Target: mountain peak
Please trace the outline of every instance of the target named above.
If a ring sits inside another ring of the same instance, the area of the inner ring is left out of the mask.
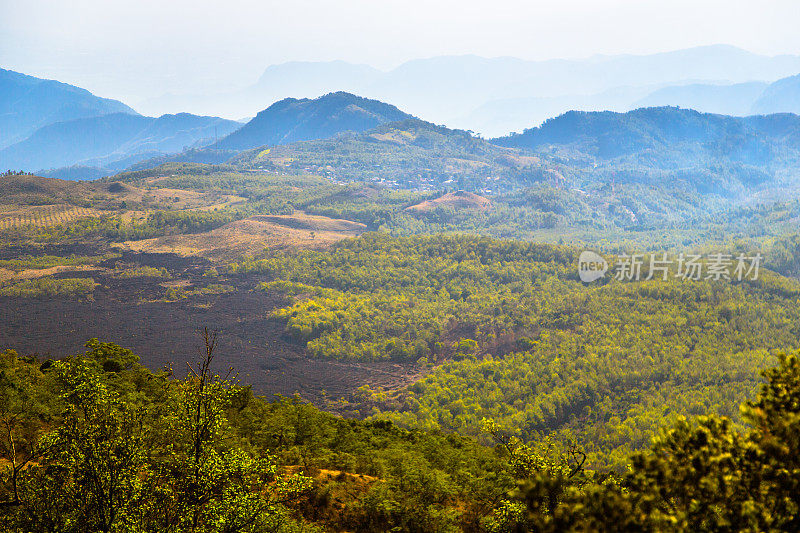
[[[392,105],[376,100],[366,98],[344,91],[335,91],[313,99],[286,98],[274,103],[241,128],[215,144],[214,148],[223,149],[244,150],[266,145],[284,144],[293,142],[326,138],[345,131],[361,132],[385,123],[413,118]]]

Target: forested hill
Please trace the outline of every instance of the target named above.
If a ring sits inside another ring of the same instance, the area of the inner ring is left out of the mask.
[[[313,99],[303,99],[287,98],[275,103],[261,112],[243,127],[216,143],[212,148],[226,150],[243,150],[264,146],[331,137],[343,131],[365,131],[381,124],[405,119],[412,117],[394,106],[375,100],[368,99],[344,92],[335,92]]]
[[[653,166],[679,166],[683,161],[717,159],[756,165],[769,164],[785,150],[789,150],[793,158],[800,152],[800,116],[788,114],[742,117],[735,117],[705,113],[673,107],[640,108],[626,113],[572,111],[547,121],[540,127],[493,140],[497,145],[537,150],[549,146],[563,146],[597,159],[608,160],[640,155],[646,152]]]
[[[256,168],[290,170],[307,169],[339,180],[382,180],[393,186],[420,188],[446,186],[476,190],[488,188],[501,189],[514,187],[521,182],[538,181],[547,178],[539,158],[529,157],[517,150],[497,146],[461,130],[454,130],[417,119],[408,119],[381,125],[361,133],[345,132],[333,138],[271,147],[267,150],[258,149],[246,152],[232,159],[231,163],[248,168]]]
[[[0,530],[17,533],[36,531],[137,531],[295,533],[396,531],[400,532],[477,533],[592,531],[798,531],[800,451],[800,362],[797,355],[774,354],[777,366],[764,371],[765,382],[740,409],[744,427],[716,414],[676,420],[643,451],[630,455],[621,474],[594,470],[586,465],[587,453],[580,445],[546,438],[524,442],[482,412],[480,442],[456,434],[403,428],[389,421],[345,419],[322,412],[298,398],[256,398],[249,387],[211,373],[217,337],[204,329],[200,360],[185,379],[177,379],[171,370],[154,373],[139,365],[137,356],[122,346],[90,339],[84,353],[60,360],[40,360],[8,350],[0,351],[0,401],[4,431],[0,440]],[[487,378],[493,390],[509,383],[492,368],[483,366],[477,374]],[[625,396],[623,404],[629,417],[642,416],[634,393]],[[621,419],[586,407],[586,419],[605,419],[617,426]],[[557,365],[550,371],[529,370],[528,377],[559,379]],[[704,382],[725,382],[710,375],[699,375]],[[447,410],[457,414],[463,404],[455,402]],[[695,400],[691,409],[706,412],[703,404]],[[458,377],[449,383],[460,391],[462,380]],[[555,389],[556,402],[565,396],[563,389]]]
[[[780,111],[790,111],[794,113],[800,113],[800,74],[793,76],[781,79],[769,85],[752,106],[753,111],[759,113],[774,113]]]
[[[749,201],[756,192],[774,198],[795,194],[800,160],[800,116],[789,114],[742,117],[718,115],[671,107],[641,108],[627,113],[572,111],[546,122],[540,127],[491,141],[499,145],[529,150],[540,156],[563,162],[580,171],[584,178],[581,188],[635,183],[657,188],[678,188],[693,196],[718,195],[731,200]]]

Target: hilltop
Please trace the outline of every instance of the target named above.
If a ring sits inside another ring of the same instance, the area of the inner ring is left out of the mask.
[[[31,204],[42,203],[46,201],[60,202],[68,202],[89,192],[89,188],[84,183],[72,181],[49,178],[27,174],[13,174],[0,176],[0,200],[5,204]]]
[[[752,112],[761,114],[768,113],[785,112],[800,113],[800,74],[794,76],[781,79],[768,86],[753,104],[752,108]]]
[[[345,131],[361,132],[375,127],[381,124],[406,119],[412,117],[393,106],[376,100],[367,99],[345,92],[335,92],[313,99],[303,99],[287,98],[275,103],[263,111],[242,127],[210,147],[214,149],[229,150],[244,150],[263,146],[283,144],[331,137]]]
[[[569,112],[522,133],[492,140],[495,144],[530,151],[540,156],[568,162],[584,175],[584,183],[601,185],[627,183],[635,183],[651,186],[684,188],[688,194],[713,194],[742,198],[756,190],[774,190],[794,186],[800,154],[800,116],[788,114],[744,117],[724,116],[671,107],[639,109],[625,113],[605,112]]]
[[[731,159],[764,162],[774,151],[758,149],[773,143],[791,144],[800,140],[800,117],[786,114],[765,116],[737,117],[707,113],[673,107],[639,108],[625,113],[571,111],[547,121],[539,127],[492,140],[498,145],[519,148],[536,149],[549,145],[565,145],[595,158],[608,160],[632,155],[646,151],[665,152],[653,161],[657,164],[666,164],[679,152],[690,149],[683,157],[719,155]],[[734,141],[749,141],[740,144]],[[730,146],[721,146],[726,141]]]

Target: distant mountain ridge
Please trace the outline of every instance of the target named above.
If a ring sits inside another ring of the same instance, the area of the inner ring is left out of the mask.
[[[705,113],[673,107],[641,108],[627,113],[603,112],[569,112],[547,121],[539,127],[490,141],[502,146],[525,150],[552,160],[566,161],[583,174],[586,182],[598,185],[617,183],[638,183],[656,186],[678,187],[687,186],[690,191],[740,197],[767,185],[775,192],[784,187],[800,189],[800,116],[786,113],[761,116],[737,117]]]
[[[697,82],[639,87],[619,87],[591,95],[567,94],[554,97],[529,97],[492,100],[457,121],[478,131],[497,134],[503,131],[517,131],[572,110],[583,111],[606,111],[625,112],[640,108],[674,106],[703,112],[743,117],[753,115],[784,113],[800,114],[800,74],[770,82],[756,81],[728,84],[720,82],[706,83]]]
[[[749,115],[752,111],[753,103],[762,95],[769,84],[765,82],[756,81],[729,85],[713,84],[691,84],[666,87],[655,91],[634,103],[635,108],[648,107],[675,106],[692,109],[703,112],[741,116]]]
[[[449,127],[475,130],[491,136],[503,134],[525,125],[533,125],[571,109],[601,110],[610,109],[624,111],[639,107],[636,102],[662,87],[692,84],[727,85],[757,81],[767,83],[800,73],[800,56],[762,56],[732,46],[714,45],[647,55],[598,56],[584,59],[535,61],[509,57],[485,58],[472,55],[436,57],[412,60],[387,71],[341,61],[323,62],[291,62],[268,67],[257,83],[238,92],[224,95],[174,97],[151,102],[153,112],[168,112],[179,103],[192,112],[237,117],[250,115],[266,102],[289,97],[315,98],[332,90],[342,90],[391,103],[412,114]],[[490,115],[476,121],[470,114],[490,103],[519,99],[541,99],[542,109],[533,105],[513,116],[513,105],[504,107],[509,118],[494,121]],[[630,94],[627,98],[610,98],[601,96],[610,91],[620,92],[626,88]],[[684,105],[677,101],[658,104]],[[562,102],[551,102],[555,98],[562,98]],[[621,107],[607,107],[610,103]]]
[[[700,143],[702,149],[717,149],[720,142],[731,143],[737,139],[755,143],[766,143],[772,141],[794,144],[795,149],[800,151],[800,116],[789,114],[779,114],[764,116],[735,117],[672,107],[642,108],[624,113],[571,111],[547,121],[539,127],[529,129],[520,134],[516,134],[491,140],[496,144],[509,147],[535,149],[548,145],[565,145],[577,148],[600,159],[611,159],[649,150],[666,150],[667,146],[683,143]],[[736,146],[731,144],[725,152],[728,157],[741,153],[749,144]]]
[[[199,143],[212,143],[215,136],[221,137],[240,127],[240,123],[215,117],[204,117],[183,113],[155,118],[123,113],[115,113],[51,124],[39,129],[27,139],[0,150],[0,168],[37,170],[78,165],[99,168],[94,172],[121,170],[138,161],[166,153],[174,153]]]
[[[764,114],[780,112],[789,112],[800,114],[800,74],[794,76],[781,79],[768,86],[753,104],[751,110],[753,113]]]
[[[0,69],[0,149],[23,139],[38,129],[49,124],[82,118],[118,113],[137,115],[136,111],[119,101],[95,96],[87,90],[57,81],[42,79],[8,70]]]
[[[284,144],[330,137],[345,131],[361,132],[385,123],[411,118],[411,116],[392,105],[343,92],[335,92],[313,99],[302,99],[288,98],[273,104],[239,129],[213,145],[209,148],[224,150],[245,150],[262,146]]]
[[[350,63],[339,60],[326,62],[292,61],[267,67],[259,79],[250,89],[256,97],[262,92],[270,90],[279,84],[282,90],[293,95],[304,95],[310,91],[319,94],[326,94],[334,87],[346,92],[354,92],[359,88],[372,83],[382,76],[382,71],[368,65]],[[310,73],[310,79],[304,79]]]

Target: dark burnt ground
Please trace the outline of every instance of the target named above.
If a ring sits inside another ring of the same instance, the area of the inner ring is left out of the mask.
[[[199,330],[204,327],[220,332],[216,355],[216,371],[224,374],[232,366],[242,383],[253,385],[254,393],[266,395],[298,393],[309,401],[320,402],[324,390],[329,398],[347,397],[363,384],[392,390],[412,381],[412,369],[391,363],[359,363],[328,361],[308,358],[303,346],[284,334],[283,323],[269,316],[275,308],[286,303],[279,295],[252,290],[259,279],[206,279],[202,275],[210,265],[200,258],[183,258],[168,254],[125,254],[104,267],[112,267],[114,261],[136,262],[143,265],[168,268],[179,279],[190,281],[195,288],[214,283],[233,285],[237,291],[215,295],[198,295],[176,302],[153,301],[164,297],[166,290],[159,279],[117,279],[94,272],[69,272],[58,277],[92,277],[102,285],[94,291],[94,301],[67,299],[22,299],[0,298],[0,349],[13,348],[22,355],[35,355],[40,359],[57,358],[84,352],[83,344],[93,337],[129,348],[141,357],[141,363],[155,371],[171,365],[176,375],[186,375],[187,363],[198,360],[200,344]]]
[[[59,256],[76,255],[99,255],[109,251],[108,246],[100,243],[96,245],[88,243],[76,243],[72,244],[39,244],[35,245],[27,244],[3,244],[0,248],[0,260],[13,259],[28,255],[34,256],[45,255],[55,255]]]

